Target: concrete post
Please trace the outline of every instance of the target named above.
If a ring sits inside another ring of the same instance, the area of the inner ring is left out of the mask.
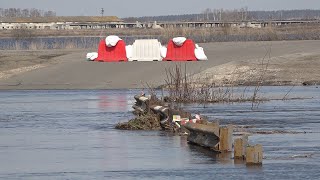
[[[228,152],[232,151],[232,147],[233,133],[233,126],[231,125],[226,126],[228,127],[221,127],[220,130],[220,141],[219,150],[222,151],[230,151]]]
[[[246,148],[248,144],[248,136],[246,135],[244,135],[240,138],[235,139],[234,146],[234,158],[237,159],[245,159],[246,153]]]
[[[262,164],[263,156],[263,149],[261,144],[259,144],[255,146],[255,153],[257,156],[257,160],[258,164]]]
[[[262,145],[258,144],[259,145],[251,146],[247,146],[246,151],[246,164],[249,165],[262,164],[263,154]]]
[[[246,164],[254,164],[255,160],[254,159],[254,146],[249,146],[247,147],[246,148]]]

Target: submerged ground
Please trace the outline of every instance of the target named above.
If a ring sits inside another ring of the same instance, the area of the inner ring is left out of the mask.
[[[135,90],[66,90],[0,91],[0,179],[127,179],[293,179],[317,179],[320,175],[319,133],[320,125],[320,97],[319,88],[313,87],[295,87],[290,93],[289,97],[303,97],[307,99],[279,101],[268,101],[260,104],[258,108],[251,110],[251,103],[217,104],[210,104],[205,107],[195,104],[185,105],[185,109],[193,113],[198,112],[212,120],[219,119],[221,124],[230,124],[251,127],[244,129],[251,132],[258,132],[278,130],[275,134],[252,134],[249,138],[250,144],[261,143],[264,149],[263,167],[246,167],[242,162],[234,162],[231,154],[217,154],[213,152],[187,143],[186,138],[159,131],[121,131],[113,128],[117,123],[126,121],[132,117],[131,108],[134,102],[133,96],[141,91]],[[263,87],[260,94],[266,97],[273,96],[284,96],[292,87]]]
[[[163,84],[165,76],[165,69],[176,65],[177,63],[165,62],[98,63],[85,61],[86,52],[96,51],[94,49],[82,50],[0,51],[0,129],[0,179],[170,179],[310,179],[316,179],[320,176],[319,171],[320,158],[319,149],[319,115],[319,88],[315,86],[264,87],[259,92],[259,96],[277,99],[295,99],[293,100],[273,100],[254,105],[252,110],[252,103],[212,104],[204,106],[196,104],[184,105],[185,109],[193,113],[198,112],[209,117],[210,120],[219,119],[222,124],[237,124],[238,131],[253,134],[249,138],[251,144],[259,143],[263,145],[265,158],[262,167],[254,168],[247,167],[242,163],[233,162],[231,154],[219,154],[188,144],[186,138],[162,132],[141,131],[137,132],[114,130],[116,123],[128,121],[132,117],[131,110],[133,98],[140,90],[123,90],[129,88],[142,88],[148,84],[154,86]],[[209,77],[208,81],[223,82],[238,81],[240,84],[260,75],[262,59],[266,56],[268,67],[264,78],[267,83],[297,85],[318,83],[320,79],[320,53],[319,49],[320,41],[285,41],[281,42],[262,42],[216,43],[202,44],[209,58],[206,62],[186,62],[189,73],[202,77]],[[50,90],[39,90],[19,91],[19,89],[52,89]],[[88,90],[91,89],[114,89],[125,88],[121,90]],[[84,90],[51,90],[53,89],[88,89]],[[253,87],[248,92],[252,92]]]
[[[146,87],[146,83],[155,87],[163,84],[166,76],[165,69],[174,67],[177,63],[167,62],[140,62],[118,63],[105,63],[89,62],[85,61],[85,56],[87,52],[96,51],[96,49],[88,49],[84,50],[59,50],[19,51],[0,51],[0,89],[107,89],[130,88],[141,88]],[[266,73],[264,76],[265,84],[272,85],[286,85],[319,84],[320,78],[320,52],[318,47],[320,47],[320,41],[275,41],[271,42],[239,42],[213,43],[201,44],[204,48],[209,60],[204,62],[190,62],[186,63],[189,74],[203,73],[199,77],[207,77],[218,84],[231,81],[237,84],[244,84],[256,81],[268,63]]]

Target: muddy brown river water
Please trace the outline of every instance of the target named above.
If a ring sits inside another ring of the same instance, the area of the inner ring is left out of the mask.
[[[293,100],[281,100],[267,101],[259,104],[258,108],[251,109],[252,103],[212,104],[205,107],[195,104],[183,105],[186,109],[192,112],[198,112],[212,119],[220,119],[220,124],[251,125],[250,131],[271,131],[275,130],[295,133],[254,134],[248,138],[251,144],[259,143],[263,145],[265,158],[261,167],[247,167],[241,163],[234,162],[231,154],[217,154],[202,148],[188,144],[186,138],[158,131],[121,131],[114,129],[116,123],[126,121],[134,116],[130,113],[133,102],[133,96],[140,90],[114,90],[44,91],[0,91],[0,179],[166,179],[320,179],[320,88],[313,86],[311,87],[294,87],[287,97],[292,98],[304,98]],[[292,87],[263,87],[260,94],[265,97],[283,97]]]

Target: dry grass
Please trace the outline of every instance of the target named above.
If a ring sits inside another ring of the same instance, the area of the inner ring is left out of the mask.
[[[167,37],[171,38],[177,36],[182,36],[199,39],[199,42],[213,42],[209,39],[219,40],[240,41],[246,40],[250,41],[262,39],[265,40],[280,40],[286,38],[306,39],[310,39],[319,38],[319,24],[310,24],[308,25],[299,25],[272,27],[268,27],[259,29],[251,28],[237,28],[227,27],[205,28],[170,28],[158,29],[136,28],[118,29],[114,28],[102,29],[95,29],[61,30],[42,30],[30,29],[36,37],[47,36],[106,36],[111,34],[115,34],[121,36],[159,36],[165,40]],[[0,37],[12,37],[11,34],[13,30],[2,30],[0,33]],[[228,36],[226,37],[217,37],[215,36]],[[287,37],[292,36],[294,37]]]
[[[319,25],[302,25],[298,26],[293,26],[277,27],[256,29],[248,28],[241,29],[228,27],[216,28],[199,28],[195,29],[189,28],[178,28],[156,29],[140,29],[136,28],[128,29],[117,29],[109,28],[111,29],[83,30],[31,30],[21,29],[0,31],[0,37],[11,37],[16,40],[14,43],[0,44],[0,49],[11,50],[19,50],[24,49],[28,50],[45,49],[62,49],[75,48],[79,49],[88,48],[96,48],[100,39],[113,34],[120,36],[129,44],[133,39],[146,39],[155,38],[160,40],[162,44],[166,44],[172,37],[183,36],[192,39],[197,43],[218,42],[241,41],[268,41],[291,40],[319,40],[320,36]],[[50,41],[56,41],[54,40],[59,39],[55,45],[50,44]],[[47,40],[39,37],[49,37],[52,39]]]
[[[137,117],[127,122],[122,123],[118,123],[115,128],[117,129],[126,130],[160,130],[162,129],[160,125],[160,118],[156,116],[158,115],[152,114],[148,114],[141,116],[137,116]]]
[[[261,84],[261,81],[263,81],[264,71],[261,71],[261,75],[254,78],[258,78],[257,84],[254,88],[253,93],[248,96],[247,88],[244,88],[243,92],[240,93],[235,91],[234,87],[235,85],[233,79],[237,79],[234,77],[227,81],[229,82],[224,82],[225,85],[229,85],[223,87],[216,85],[214,81],[212,81],[213,78],[209,76],[205,77],[198,77],[192,76],[187,74],[187,69],[186,65],[183,67],[176,65],[175,69],[166,69],[166,74],[167,76],[165,80],[166,84],[165,83],[164,87],[168,92],[169,98],[173,101],[185,103],[199,103],[203,104],[210,103],[221,103],[244,102],[252,102],[252,108],[257,107],[261,101],[266,99],[259,97],[259,92]],[[236,76],[236,69],[233,75]],[[264,64],[263,68],[267,68]]]
[[[91,48],[97,49],[100,39],[99,37],[60,37],[44,38],[40,38],[30,37],[26,38],[19,36],[15,37],[17,38],[11,39],[4,39],[4,40],[0,45],[0,50],[30,50],[61,49],[93,49]]]

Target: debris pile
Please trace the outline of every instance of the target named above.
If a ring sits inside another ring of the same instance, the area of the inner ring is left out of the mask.
[[[157,115],[150,113],[147,114],[138,116],[128,122],[122,123],[120,123],[116,125],[116,129],[129,130],[160,130],[162,129],[160,125],[160,119]]]
[[[190,113],[176,107],[172,107],[173,105],[168,98],[164,98],[164,100],[159,100],[156,96],[152,95],[146,96],[143,94],[134,96],[136,102],[133,106],[133,113],[136,117],[128,122],[116,124],[116,129],[129,130],[164,130],[174,132],[179,132],[183,133],[187,131],[183,126],[187,123],[196,123],[205,124],[207,123],[207,119],[198,115],[193,118]]]
[[[263,153],[262,145],[259,144],[250,146],[248,143],[248,136],[245,135],[240,138],[236,139],[234,144],[233,139],[234,125],[220,126],[219,122],[211,122],[197,114],[193,118],[190,113],[178,108],[174,107],[172,102],[168,98],[164,98],[164,100],[160,100],[152,95],[146,96],[143,94],[134,96],[136,102],[133,106],[134,111],[133,112],[136,117],[128,122],[120,123],[116,126],[117,129],[128,130],[164,130],[188,135],[187,139],[189,143],[211,149],[211,150],[223,153],[232,151],[234,146],[234,152],[235,162],[239,159],[246,160],[246,165],[262,165]],[[241,127],[246,129],[246,126]]]

